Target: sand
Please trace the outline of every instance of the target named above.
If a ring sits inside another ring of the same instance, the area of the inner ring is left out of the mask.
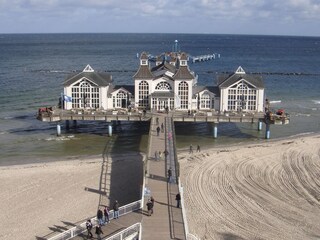
[[[190,232],[201,239],[284,239],[320,239],[320,226],[319,222],[320,210],[320,134],[311,136],[301,136],[279,141],[265,141],[253,144],[215,148],[192,154],[184,153],[179,155],[181,175],[181,181],[184,187],[184,196]]]
[[[319,222],[320,210],[320,134],[311,136],[303,136],[277,141],[263,141],[253,144],[207,149],[195,154],[180,153],[179,157],[182,183],[184,187],[184,195],[190,232],[202,239],[313,239],[320,239],[320,226]],[[112,167],[106,168],[102,158],[79,159],[68,161],[0,167],[0,213],[0,239],[41,239],[79,223],[96,214],[99,204],[108,204],[115,199],[119,199],[122,205],[139,199],[140,184],[143,175],[142,164],[143,157],[139,152],[108,157]],[[110,199],[102,196],[99,191],[111,192]]]
[[[100,204],[109,205],[114,199],[118,199],[121,205],[140,199],[140,184],[127,190],[127,186],[133,182],[142,183],[142,155],[135,153],[109,157],[112,174],[106,171],[107,164],[103,164],[103,157],[97,158],[82,159],[36,164],[29,164],[4,167],[0,167],[0,187],[1,191],[0,198],[1,203],[0,206],[0,239],[44,239],[84,221],[89,217],[94,217]],[[102,194],[104,190],[111,192],[109,198]],[[114,183],[110,186],[110,181]],[[132,169],[138,169],[133,172]]]

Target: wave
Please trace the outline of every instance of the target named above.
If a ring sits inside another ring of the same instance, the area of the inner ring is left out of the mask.
[[[74,135],[70,135],[68,136],[58,136],[46,138],[45,141],[67,141],[72,139],[76,137]],[[41,141],[44,139],[37,139]]]
[[[281,100],[272,100],[274,101],[269,101],[270,105],[271,104],[281,103]]]
[[[320,104],[320,100],[313,100],[311,101],[315,104]]]

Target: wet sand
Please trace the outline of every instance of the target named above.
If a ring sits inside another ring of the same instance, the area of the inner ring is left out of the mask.
[[[183,184],[186,209],[190,232],[202,239],[277,239],[281,240],[294,239],[320,239],[320,226],[319,222],[320,210],[320,135],[294,137],[286,140],[268,141],[261,143],[215,148],[192,154],[184,153],[179,154],[181,173],[181,180]]]

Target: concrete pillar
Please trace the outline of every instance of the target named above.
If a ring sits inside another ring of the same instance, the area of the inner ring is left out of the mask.
[[[69,130],[70,128],[70,124],[69,120],[67,120],[65,121],[66,127],[66,129]]]
[[[266,130],[265,135],[265,139],[269,139],[270,137],[270,124],[266,123]]]
[[[108,125],[108,133],[111,138],[112,135],[112,122],[109,122]]]
[[[76,128],[77,128],[77,120],[73,120],[73,127]]]
[[[258,124],[258,131],[261,131],[262,129],[262,121],[259,121]]]
[[[60,136],[61,134],[61,125],[59,124],[57,124],[57,136]]]
[[[217,139],[215,138],[217,138],[218,128],[216,123],[213,123],[213,138]]]

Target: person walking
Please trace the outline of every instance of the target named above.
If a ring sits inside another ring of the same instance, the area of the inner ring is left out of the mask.
[[[109,223],[110,222],[109,217],[109,210],[107,206],[105,206],[104,211],[104,221],[105,223]]]
[[[158,151],[155,151],[155,161],[158,161]]]
[[[156,128],[157,134],[158,137],[160,132],[160,127],[159,126]]]
[[[172,171],[170,167],[168,170],[168,182],[171,183],[172,173]]]
[[[152,195],[150,198],[150,200],[152,203],[151,214],[155,213],[154,212],[154,203],[155,201]]]
[[[91,231],[93,226],[91,221],[89,218],[86,223],[87,233],[87,238],[93,238],[93,235]]]
[[[161,123],[161,131],[163,134],[164,130],[164,125],[165,124]]]
[[[100,225],[97,225],[96,228],[95,232],[97,236],[97,239],[100,240],[101,240],[101,234],[103,234],[103,232]]]
[[[177,208],[180,208],[181,196],[179,192],[176,196],[175,200],[177,201]]]
[[[200,145],[197,145],[197,152],[200,152]]]
[[[189,148],[189,154],[192,154],[193,152],[193,148],[192,143]]]
[[[152,212],[152,206],[153,208],[152,204],[151,199],[148,199],[146,206],[147,206],[148,216],[151,216]]]
[[[104,224],[103,219],[103,213],[101,209],[99,208],[97,212],[97,217],[99,225],[103,225]]]
[[[114,214],[114,218],[117,219],[119,218],[119,204],[117,200],[116,199],[113,206]]]

